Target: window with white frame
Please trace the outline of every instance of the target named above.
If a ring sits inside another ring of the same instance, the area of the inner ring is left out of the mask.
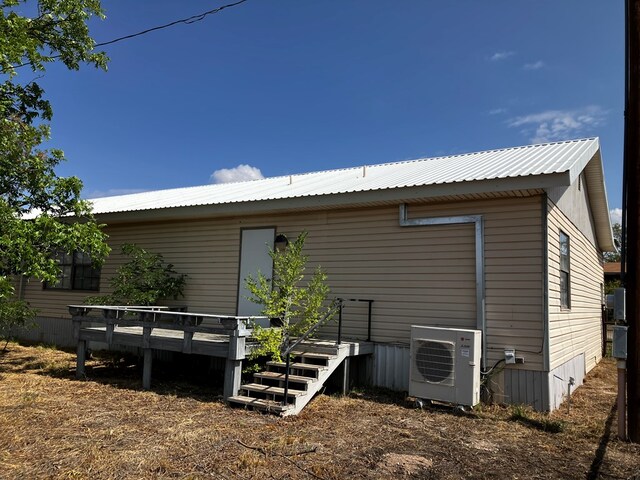
[[[568,235],[561,230],[559,238],[560,242],[560,294],[561,308],[571,308],[570,285],[570,240]]]

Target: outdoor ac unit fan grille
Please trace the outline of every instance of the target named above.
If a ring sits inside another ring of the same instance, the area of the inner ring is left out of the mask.
[[[415,366],[414,373],[414,380],[447,386],[454,386],[455,382],[455,360],[454,351],[455,347],[453,343],[449,342],[426,340],[415,340],[414,347],[415,354],[414,359]]]

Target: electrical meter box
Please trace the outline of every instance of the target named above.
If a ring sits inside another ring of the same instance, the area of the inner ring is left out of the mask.
[[[627,359],[627,331],[628,327],[626,326],[615,325],[613,328],[612,355],[615,359]]]
[[[626,321],[626,296],[624,288],[616,288],[614,291],[614,319],[617,321]]]

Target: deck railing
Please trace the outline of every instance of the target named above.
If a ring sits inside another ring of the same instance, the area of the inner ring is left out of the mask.
[[[194,334],[198,333],[219,335],[223,336],[222,345],[211,343],[204,354],[212,356],[226,357],[224,389],[223,396],[227,398],[236,394],[241,382],[242,361],[246,356],[246,339],[252,332],[250,325],[256,322],[268,324],[268,317],[233,316],[195,313],[171,310],[167,307],[144,306],[69,305],[68,309],[73,319],[74,336],[77,341],[77,377],[82,379],[85,375],[86,343],[91,340],[105,341],[111,347],[116,327],[142,327],[142,335],[140,340],[135,339],[135,345],[142,348],[144,356],[143,371],[143,389],[149,389],[151,382],[152,347],[154,342],[159,343],[159,338],[152,339],[153,329],[170,330],[182,332],[182,344],[166,343],[174,340],[163,340],[159,349],[191,353],[194,345]],[[93,328],[82,329],[82,323],[105,323],[104,336]],[[200,354],[202,349],[202,341],[198,340],[195,344]],[[99,312],[100,316],[88,315],[93,311]]]
[[[225,398],[235,395],[240,385],[241,363],[246,356],[245,338],[252,334],[251,326],[257,322],[267,327],[268,317],[244,316],[233,316],[185,312],[184,309],[172,310],[168,307],[149,306],[69,305],[68,308],[73,320],[74,336],[78,342],[77,377],[84,377],[86,342],[81,335],[82,323],[91,322],[106,324],[104,339],[109,346],[112,344],[115,327],[142,327],[142,339],[141,343],[144,353],[143,388],[150,388],[151,368],[151,334],[154,328],[183,331],[182,352],[191,353],[194,332],[227,335],[229,339],[224,392]],[[326,314],[293,342],[287,336],[282,352],[285,359],[285,371],[283,404],[287,405],[291,365],[290,356],[293,351],[337,314],[338,324],[336,339],[336,345],[342,344],[343,318],[343,310],[347,302],[363,302],[368,304],[367,341],[371,339],[372,304],[374,300],[337,298],[332,301]],[[98,311],[102,316],[89,316],[91,311]]]
[[[371,335],[372,306],[373,300],[365,299],[349,299],[337,298],[332,301],[326,314],[291,344],[289,337],[285,338],[286,346],[281,353],[285,359],[285,368],[284,391],[282,403],[285,407],[288,403],[289,380],[291,359],[290,355],[302,342],[306,340],[322,326],[326,324],[338,312],[338,327],[336,343],[340,345],[342,341],[343,309],[345,302],[368,302],[367,341],[370,341]]]

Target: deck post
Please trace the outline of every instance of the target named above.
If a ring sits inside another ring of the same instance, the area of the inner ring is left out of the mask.
[[[79,340],[80,336],[81,322],[81,318],[76,316],[75,315],[72,319],[73,325],[73,336],[74,340]]]
[[[152,329],[151,326],[145,325],[143,328],[143,336],[142,340],[143,354],[143,390],[150,390],[151,388],[152,355],[151,342],[151,333]]]
[[[152,330],[150,326],[143,326],[143,330],[142,347],[145,349],[150,349],[151,331]]]
[[[241,336],[238,327],[229,333],[229,351],[225,367],[225,372],[223,392],[223,396],[225,400],[237,394],[241,386],[242,360],[245,356],[245,337]]]
[[[86,376],[85,368],[86,354],[86,340],[78,340],[77,349],[76,379],[84,379]]]
[[[151,390],[151,382],[152,360],[152,349],[146,347],[143,351],[143,390]]]
[[[347,356],[344,360],[343,363],[343,370],[342,375],[343,373],[342,382],[342,395],[347,395],[349,391],[350,361],[350,357]]]
[[[194,332],[192,331],[185,330],[183,336],[183,345],[182,349],[183,353],[190,354],[192,353],[192,343]]]
[[[107,320],[107,322],[105,332],[105,336],[106,342],[109,348],[111,348],[112,344],[113,336],[115,325],[114,321],[112,320]]]

